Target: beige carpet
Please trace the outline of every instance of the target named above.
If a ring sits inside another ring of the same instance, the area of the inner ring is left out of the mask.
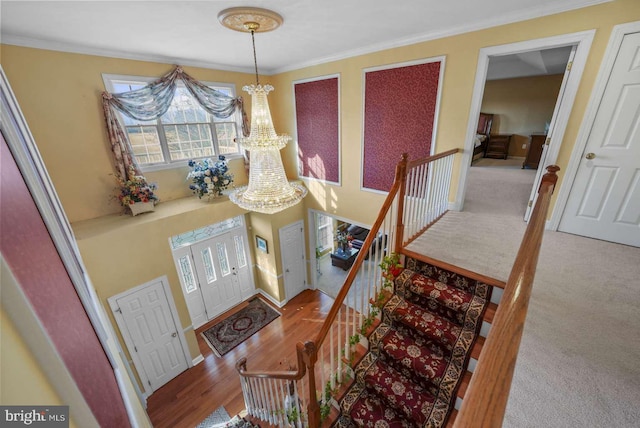
[[[546,231],[503,427],[637,427],[640,423],[640,249],[558,232]],[[482,159],[470,169],[467,196],[464,212],[450,212],[430,230],[408,247],[413,250],[500,279],[507,278],[525,228],[522,217],[536,171],[518,169],[506,163],[504,167],[482,167]]]

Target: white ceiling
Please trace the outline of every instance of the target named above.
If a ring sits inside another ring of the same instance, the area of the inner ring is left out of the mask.
[[[0,1],[0,26],[2,43],[64,51],[239,71],[252,72],[253,64],[250,35],[229,30],[218,23],[217,16],[222,9],[240,6],[254,6],[274,10],[284,17],[284,26],[273,32],[256,34],[257,59],[261,74],[271,74],[380,50],[555,13],[605,2],[610,0],[409,0],[398,1],[380,0],[277,0],[231,1],[221,0],[197,1]],[[541,58],[527,57],[523,61],[540,69]]]

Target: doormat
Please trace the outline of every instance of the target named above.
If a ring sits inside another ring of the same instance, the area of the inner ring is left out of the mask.
[[[223,320],[201,333],[203,337],[215,354],[219,357],[224,355],[275,319],[281,315],[269,305],[258,298],[253,298],[245,308]]]

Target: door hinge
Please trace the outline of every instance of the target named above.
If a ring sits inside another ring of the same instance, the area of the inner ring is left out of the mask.
[[[551,138],[549,136],[548,138],[546,138],[545,143],[548,147],[549,146],[551,142]]]
[[[138,352],[137,348],[135,345],[134,348],[135,352]]]
[[[567,65],[566,70],[569,71],[570,71],[572,67],[573,61],[571,61],[567,63]]]
[[[532,207],[533,202],[531,199],[528,203],[528,207]]]
[[[150,387],[152,386],[150,381],[148,379],[148,383]]]

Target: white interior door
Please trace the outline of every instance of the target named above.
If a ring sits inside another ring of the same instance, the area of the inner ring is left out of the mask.
[[[241,302],[241,296],[240,289],[235,277],[229,255],[233,248],[233,243],[227,234],[193,244],[191,248],[198,278],[208,318],[212,319]]]
[[[570,53],[561,85],[552,117],[550,122],[546,140],[544,145],[535,179],[531,192],[528,205],[525,212],[524,221],[528,222],[537,198],[538,190],[543,176],[546,172],[548,150],[550,142],[557,144],[561,144],[561,138],[555,138],[555,134],[557,129],[559,112],[563,102],[570,73],[571,67],[573,63],[577,49],[577,45],[572,48]]]
[[[286,297],[289,300],[301,292],[306,288],[306,264],[304,246],[304,230],[302,222],[296,222],[279,230],[280,243],[284,276],[284,281]]]
[[[624,36],[613,66],[590,132],[582,158],[558,230],[581,235],[640,247],[640,33],[632,33]]]
[[[154,391],[188,368],[188,364],[186,360],[178,334],[178,322],[173,318],[169,305],[168,299],[161,280],[157,280],[133,292],[116,299],[117,308],[120,312],[132,346],[128,346],[131,354],[135,353],[142,367],[137,366],[138,370],[143,369],[149,386]]]

